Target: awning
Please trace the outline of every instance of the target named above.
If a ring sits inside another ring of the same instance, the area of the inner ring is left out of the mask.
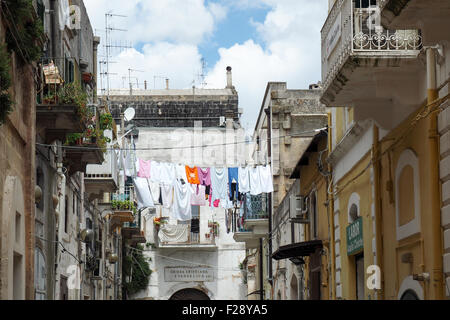
[[[308,241],[291,244],[279,247],[277,251],[272,254],[272,258],[276,260],[287,259],[287,258],[298,257],[308,256],[313,253],[318,249],[323,248],[322,240],[311,240],[313,241]]]

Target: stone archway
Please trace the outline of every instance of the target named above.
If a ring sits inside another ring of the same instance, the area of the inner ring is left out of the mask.
[[[185,288],[187,289],[182,289],[174,293],[169,299],[170,300],[210,300],[210,299],[207,294],[200,290],[192,288]]]

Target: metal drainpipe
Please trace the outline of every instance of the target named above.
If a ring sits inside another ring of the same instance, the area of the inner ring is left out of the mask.
[[[272,265],[272,213],[273,207],[272,202],[273,192],[268,195],[268,202],[269,212],[268,216],[269,230],[269,239],[268,243],[269,249],[268,256],[268,268],[269,278],[268,280],[271,286],[273,286]],[[269,128],[268,133],[268,159],[270,164],[273,170],[272,159],[272,121],[271,123],[272,115],[272,109],[270,105],[265,111],[268,118],[268,124]],[[273,296],[270,298],[273,299]]]
[[[331,211],[330,217],[331,221],[330,226],[331,224],[330,236],[331,246],[331,250],[329,259],[331,260],[331,296],[332,300],[336,300],[336,273],[335,258],[336,254],[335,249],[335,236],[334,232],[335,228],[334,219],[334,198],[333,194],[328,194],[329,186],[333,184],[332,175],[331,175],[326,179],[327,183],[327,196],[329,205],[327,209]],[[328,155],[332,150],[332,131],[331,129],[332,125],[332,121],[331,112],[328,115]],[[328,172],[332,172],[332,168],[331,164],[328,164]],[[303,273],[302,276],[303,279]]]
[[[374,174],[375,203],[375,212],[376,242],[376,255],[377,261],[376,263],[379,267],[381,271],[380,280],[381,287],[379,291],[379,295],[378,299],[383,301],[384,297],[384,284],[383,249],[382,226],[381,189],[381,185],[380,181],[381,173],[381,168],[380,163],[381,159],[377,160],[380,154],[379,133],[379,128],[375,125],[373,127],[373,149],[372,154]]]
[[[263,265],[263,239],[261,238],[259,239],[260,245],[259,243],[260,248],[259,259],[260,260],[259,262],[260,268],[259,266],[260,278],[260,300],[264,300],[264,289]]]
[[[432,242],[432,265],[431,280],[432,286],[429,291],[434,292],[430,299],[443,299],[442,254],[442,242],[440,214],[440,202],[441,198],[439,184],[440,186],[439,171],[439,145],[438,147],[439,137],[437,127],[437,115],[433,113],[429,115],[428,124],[428,143],[430,158],[430,168],[429,175],[431,202],[431,220]],[[428,87],[427,94],[428,98],[427,102],[429,104],[438,99],[438,93],[436,81],[436,69],[435,48],[426,47],[427,71],[427,81]]]

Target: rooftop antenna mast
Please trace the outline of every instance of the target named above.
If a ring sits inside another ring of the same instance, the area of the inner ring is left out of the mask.
[[[128,70],[129,74],[128,79],[129,77],[129,85],[130,91],[130,95],[132,95],[132,86],[131,77],[132,79],[131,74],[133,72],[145,72],[145,71],[134,69],[129,68]],[[138,87],[138,79],[137,77],[133,77],[136,78],[137,84]]]
[[[110,19],[114,18],[115,17],[119,17],[123,18],[128,17],[123,15],[113,14],[111,10],[105,14],[105,23],[106,43],[105,47],[106,51],[106,72],[107,80],[106,84],[107,88],[107,98],[109,101],[110,85],[110,80],[109,75],[110,77],[109,66],[110,62],[109,59],[111,55],[110,50],[111,48],[128,49],[132,47],[130,46],[114,45],[111,45],[110,40],[110,33],[113,31],[118,31],[125,32],[128,30],[115,28],[110,25]]]
[[[201,61],[201,74],[198,75],[199,78],[201,82],[201,88],[204,88],[207,84],[205,80],[206,80],[206,74],[205,76],[206,68],[206,62],[204,58],[202,58]]]

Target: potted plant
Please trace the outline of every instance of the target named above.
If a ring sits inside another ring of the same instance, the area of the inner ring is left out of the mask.
[[[109,129],[110,130],[112,129],[113,119],[111,114],[109,113],[104,113],[100,115],[100,128],[103,130]]]
[[[66,145],[72,145],[70,146],[77,145],[82,145],[83,139],[83,135],[80,133],[74,133],[72,134],[68,134],[66,138]]]

